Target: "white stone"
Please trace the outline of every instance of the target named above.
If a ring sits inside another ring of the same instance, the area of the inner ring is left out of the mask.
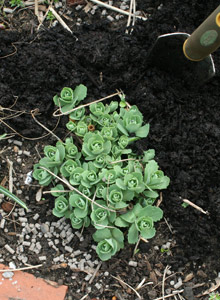
[[[0,223],[0,228],[3,229],[4,229],[5,224],[6,220],[3,218]]]
[[[114,19],[112,16],[108,15],[107,18],[111,23],[112,21],[113,23]]]
[[[137,267],[137,262],[133,261],[129,261],[128,265],[129,263],[129,266]]]
[[[28,248],[31,244],[32,243],[28,241],[24,241],[23,244],[23,246],[28,246]]]
[[[92,276],[93,275],[89,274],[84,278],[85,281],[89,281]]]
[[[15,252],[7,243],[5,246],[4,246],[7,251],[13,255]]]
[[[53,257],[53,261],[56,263],[60,261],[60,257],[59,256],[54,258]]]
[[[33,217],[33,218],[36,222],[37,219],[38,221],[39,215],[37,212]]]
[[[2,273],[2,275],[5,279],[9,279],[13,277],[14,275],[14,273],[10,271],[5,271],[7,272]]]
[[[47,257],[45,256],[39,256],[39,260],[42,261],[48,260],[47,259]]]
[[[22,142],[17,140],[14,140],[13,143],[18,146],[22,146]]]
[[[73,251],[72,247],[68,246],[65,246],[65,250],[70,253],[74,252]]]

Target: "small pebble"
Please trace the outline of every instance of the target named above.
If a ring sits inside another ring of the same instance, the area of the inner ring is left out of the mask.
[[[13,277],[14,275],[14,273],[10,271],[7,271],[2,274],[2,275],[5,279],[9,279]]]
[[[73,251],[72,247],[68,246],[65,246],[65,250],[70,253],[74,252]]]
[[[9,264],[9,268],[12,269],[16,269],[16,266],[14,262],[10,262]]]
[[[40,227],[42,233],[45,234],[49,231],[49,226],[46,224],[41,224]]]
[[[175,289],[177,289],[181,287],[182,285],[183,284],[181,279],[179,280],[178,281],[174,286]]]
[[[22,146],[22,142],[17,140],[14,140],[13,143],[18,146]]]
[[[33,217],[33,218],[36,222],[37,219],[38,221],[39,215],[37,212]]]
[[[23,246],[28,246],[28,248],[31,244],[32,243],[28,241],[24,241],[23,244]]]
[[[29,156],[30,156],[30,151],[28,151],[24,150],[23,153],[24,155]]]
[[[171,275],[172,274],[171,270],[167,269],[166,272],[167,275]]]
[[[77,5],[75,8],[76,11],[79,11],[82,7],[82,5]]]
[[[42,261],[46,261],[47,259],[47,257],[45,256],[39,256],[39,260]]]
[[[4,229],[5,224],[6,220],[4,219],[2,219],[0,223],[0,228],[3,229]]]
[[[112,16],[108,15],[107,18],[111,23],[112,21],[113,23],[114,19]]]
[[[53,261],[56,263],[60,261],[59,255],[58,257],[53,258]]]
[[[133,261],[129,261],[128,265],[129,263],[129,266],[137,267],[137,262]]]
[[[81,254],[81,250],[77,250],[73,252],[74,256],[77,256]]]
[[[19,217],[19,221],[23,223],[23,222],[27,223],[28,219],[27,221],[27,218],[23,217]]]
[[[96,283],[95,286],[98,290],[100,290],[102,286],[100,285],[102,284]]]
[[[89,281],[92,276],[93,275],[89,274],[84,278],[86,280],[84,281]]]
[[[7,243],[5,246],[5,248],[6,250],[13,255],[15,252]]]

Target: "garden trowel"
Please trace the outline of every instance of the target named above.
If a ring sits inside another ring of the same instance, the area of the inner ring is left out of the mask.
[[[211,53],[215,51],[220,45],[220,6],[218,6],[216,10],[190,35],[186,33],[179,32],[161,35],[157,39],[149,55],[149,59],[150,63],[157,66],[163,70],[171,72],[176,76],[183,78],[190,85],[200,85],[211,78],[215,75],[215,68]]]

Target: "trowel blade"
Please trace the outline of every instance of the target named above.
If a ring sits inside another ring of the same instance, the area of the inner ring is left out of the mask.
[[[215,68],[213,60],[211,55],[210,55],[201,61],[196,62],[188,60],[183,53],[183,46],[184,42],[190,35],[186,33],[172,33],[170,34],[165,34],[158,37],[155,43],[150,52],[149,57],[150,64],[152,64],[176,76],[183,78],[187,84],[196,86],[201,85],[211,78],[215,75]]]

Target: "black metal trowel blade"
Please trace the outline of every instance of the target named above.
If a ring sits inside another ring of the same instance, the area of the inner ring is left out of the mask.
[[[183,46],[184,42],[190,35],[186,33],[172,33],[159,36],[156,41],[150,52],[149,56],[149,60],[150,64],[158,67],[163,70],[173,74],[175,76],[181,77],[188,85],[194,85],[196,86],[201,85],[211,78],[215,75],[215,68],[213,60],[211,55],[200,61],[192,61],[187,59],[183,53]]]

